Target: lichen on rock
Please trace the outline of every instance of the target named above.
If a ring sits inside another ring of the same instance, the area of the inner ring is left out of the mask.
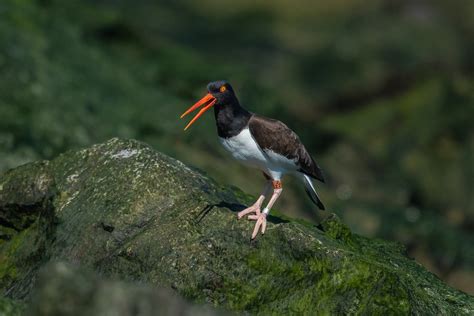
[[[250,202],[245,194],[219,185],[200,173],[138,141],[114,139],[84,150],[67,152],[48,162],[28,164],[10,171],[0,177],[0,230],[3,237],[0,244],[0,291],[10,299],[28,301],[39,270],[46,262],[65,261],[93,270],[107,277],[171,288],[187,299],[232,310],[266,314],[273,313],[323,312],[346,314],[474,314],[474,298],[448,286],[413,260],[406,257],[403,247],[395,243],[365,238],[352,233],[336,216],[330,216],[318,226],[270,216],[266,234],[251,242],[249,238],[253,226],[249,221],[237,220],[236,212]]]

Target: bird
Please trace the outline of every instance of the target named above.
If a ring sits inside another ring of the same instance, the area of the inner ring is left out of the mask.
[[[223,146],[235,159],[248,166],[261,170],[266,181],[262,191],[255,203],[237,214],[238,220],[247,215],[249,220],[256,221],[252,234],[250,239],[255,239],[260,231],[264,235],[267,224],[267,217],[274,204],[282,193],[282,178],[286,173],[295,176],[304,184],[305,190],[309,197],[320,210],[326,209],[314,187],[313,179],[325,182],[323,171],[311,156],[296,133],[280,121],[262,116],[251,112],[242,107],[231,85],[225,80],[210,82],[207,86],[207,94],[193,105],[181,115],[181,119],[199,108],[202,108],[189,122],[183,130],[188,130],[191,125],[209,109],[213,108],[219,141]],[[263,203],[270,195],[270,198],[265,208],[261,209]]]

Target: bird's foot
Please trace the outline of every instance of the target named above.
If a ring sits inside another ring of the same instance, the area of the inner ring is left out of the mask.
[[[249,216],[249,220],[250,219],[256,220],[256,222],[252,235],[251,239],[255,239],[258,234],[258,233],[261,229],[262,236],[265,232],[267,220],[266,219],[267,214],[265,213],[259,213],[261,214]]]
[[[245,209],[237,214],[238,218],[239,219],[240,219],[244,216],[251,213],[256,213],[254,214],[258,215],[261,213],[260,206],[256,204],[253,205]],[[251,216],[247,217],[250,219]]]

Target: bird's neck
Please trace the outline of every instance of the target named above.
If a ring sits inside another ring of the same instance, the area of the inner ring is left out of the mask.
[[[229,138],[238,135],[243,129],[247,127],[250,118],[252,114],[240,105],[237,98],[226,104],[215,106],[214,109],[215,116],[217,129],[219,137],[225,138]]]

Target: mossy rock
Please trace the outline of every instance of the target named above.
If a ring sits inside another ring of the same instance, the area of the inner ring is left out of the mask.
[[[193,305],[179,297],[170,289],[158,288],[143,284],[137,284],[103,278],[92,272],[68,264],[60,263],[49,264],[41,271],[37,287],[34,291],[31,304],[26,311],[26,315],[43,316],[55,315],[68,316],[99,315],[120,315],[125,316],[130,315],[150,316],[154,315],[175,316],[226,315],[223,311],[206,307]]]
[[[287,220],[276,216],[270,216],[267,233],[253,241],[249,239],[253,226],[252,222],[237,219],[236,212],[250,202],[239,190],[222,187],[200,173],[140,142],[129,140],[113,139],[107,142],[79,151],[68,152],[51,161],[30,164],[13,169],[0,177],[0,230],[4,237],[0,244],[0,290],[10,299],[28,299],[40,267],[51,261],[65,261],[94,270],[105,276],[175,289],[181,296],[199,303],[206,303],[232,310],[266,314],[310,313],[367,314],[474,314],[474,298],[448,286],[413,260],[406,257],[404,247],[390,242],[369,239],[353,234],[333,215],[317,227],[304,222]]]

